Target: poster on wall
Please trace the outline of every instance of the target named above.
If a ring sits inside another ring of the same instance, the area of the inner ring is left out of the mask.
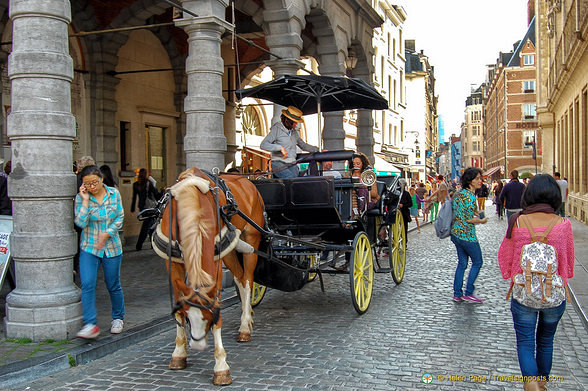
[[[10,235],[13,229],[13,225],[12,216],[7,216],[1,215],[0,218],[0,288],[2,287],[5,277],[7,273],[10,260]]]

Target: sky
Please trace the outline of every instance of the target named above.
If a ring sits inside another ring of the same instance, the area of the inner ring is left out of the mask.
[[[415,39],[417,51],[423,50],[431,65],[435,66],[436,94],[439,98],[438,113],[444,118],[445,142],[451,134],[460,135],[461,124],[464,120],[465,100],[469,96],[472,87],[477,87],[485,81],[486,73],[486,65],[496,63],[499,53],[511,51],[514,43],[523,38],[527,30],[527,0],[396,0],[395,4],[402,5],[408,16],[403,29],[403,39]]]

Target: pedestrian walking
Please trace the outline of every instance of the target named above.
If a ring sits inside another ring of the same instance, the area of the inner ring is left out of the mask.
[[[476,280],[483,263],[481,249],[476,235],[475,224],[485,224],[489,218],[480,219],[478,215],[478,208],[474,191],[482,186],[482,173],[480,169],[476,168],[467,168],[461,177],[461,189],[454,194],[453,199],[454,220],[451,230],[451,239],[456,248],[458,257],[458,264],[455,272],[453,288],[454,292],[453,300],[456,302],[465,302],[478,304],[484,301],[474,295],[475,288],[474,284]],[[467,280],[465,295],[463,293],[463,280],[469,257],[472,261],[472,265]]]
[[[144,168],[140,168],[137,181],[133,185],[133,191],[131,207],[131,215],[134,215],[136,206],[138,206],[139,212],[150,207],[153,207],[156,201],[159,197],[159,194],[148,178],[148,171]],[[143,221],[136,245],[136,250],[140,251],[145,240],[150,233],[154,224],[154,218],[152,218],[143,220]]]
[[[496,213],[498,214],[499,218],[499,219],[503,219],[504,215],[504,206],[502,202],[500,202],[500,195],[502,191],[504,186],[503,182],[499,180],[495,188],[494,193],[494,202],[496,206]]]
[[[111,170],[109,165],[103,165],[99,167],[101,172],[102,172],[103,176],[103,183],[108,186],[110,187],[114,187],[118,188]]]
[[[566,210],[565,206],[567,201],[568,191],[568,183],[566,179],[561,179],[561,175],[559,172],[555,172],[554,177],[560,189],[562,201],[561,206],[556,212],[559,216],[565,217],[566,215]]]
[[[488,187],[482,179],[482,184],[480,188],[476,190],[476,195],[478,203],[478,210],[480,211],[484,211],[485,209],[485,201],[489,194],[489,190]]]
[[[412,219],[413,217],[415,221],[417,226],[418,231],[420,234],[420,227],[418,219],[418,215],[419,215],[418,211],[419,197],[413,185],[409,190],[409,193],[411,197],[412,201],[412,205],[410,208],[410,215]]]
[[[568,219],[557,216],[555,212],[560,208],[562,202],[560,189],[555,179],[546,174],[538,174],[530,181],[522,197],[522,211],[514,215],[509,224],[507,232],[499,248],[498,259],[503,278],[512,280],[511,287],[514,282],[516,274],[524,274],[521,264],[521,260],[524,246],[534,242],[530,231],[526,226],[531,227],[534,235],[547,234],[543,242],[555,249],[557,266],[555,271],[567,284],[567,280],[573,277],[574,269],[574,243],[571,223]],[[511,309],[516,336],[518,361],[523,378],[525,390],[545,390],[545,383],[548,379],[552,366],[553,344],[555,332],[566,307],[565,299],[560,304],[550,308],[537,308],[522,304],[513,296],[511,303]],[[551,290],[557,289],[554,285]],[[556,281],[553,277],[550,281]]]
[[[431,194],[426,200],[429,204],[431,206],[429,206],[431,214],[431,220],[432,222],[436,221],[438,213],[439,207],[439,199],[437,184],[434,182],[432,182],[431,187]]]
[[[499,202],[504,205],[508,219],[516,213],[521,211],[521,199],[525,186],[518,178],[518,170],[513,170],[510,175],[511,180],[506,184],[502,190],[499,198]]]
[[[119,232],[123,224],[124,214],[120,193],[117,189],[103,184],[103,176],[99,168],[95,165],[85,167],[80,174],[82,182],[75,200],[75,224],[82,229],[80,248],[80,273],[82,289],[82,304],[84,327],[78,332],[77,337],[88,339],[96,338],[100,332],[97,322],[96,299],[97,270],[102,265],[106,287],[109,293],[112,307],[112,314],[111,333],[116,334],[120,333],[123,329],[125,310],[123,293],[120,281],[120,272],[122,256],[122,247]]]
[[[442,205],[445,201],[447,199],[448,195],[449,186],[445,180],[443,175],[438,175],[438,202]]]
[[[426,208],[425,202],[425,198],[428,194],[425,184],[423,182],[419,182],[415,191],[419,198],[418,201],[418,210],[422,210],[423,218],[423,222],[427,221],[428,212]]]
[[[408,241],[408,225],[411,220],[410,213],[410,208],[413,206],[411,194],[406,190],[407,183],[405,178],[399,178],[399,184],[401,188],[401,193],[399,203],[399,209],[403,218],[405,237],[407,243]]]
[[[298,124],[303,122],[302,111],[293,106],[289,106],[287,109],[283,109],[280,121],[274,124],[271,128],[269,133],[262,141],[260,145],[261,149],[271,152],[271,165],[274,178],[291,178],[298,177],[299,173],[298,165],[293,164],[296,160],[296,146],[307,152],[316,152],[320,149],[306,143],[300,138],[298,130],[296,128]]]

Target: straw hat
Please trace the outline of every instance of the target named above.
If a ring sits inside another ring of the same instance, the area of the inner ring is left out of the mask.
[[[304,113],[299,109],[293,106],[289,106],[287,109],[283,109],[281,113],[293,121],[297,123],[305,122],[304,121],[302,117]]]

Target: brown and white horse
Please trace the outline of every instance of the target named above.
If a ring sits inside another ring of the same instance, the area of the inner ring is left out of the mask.
[[[227,199],[222,191],[214,192],[215,183],[199,169],[194,167],[181,173],[176,184],[171,188],[172,198],[163,213],[162,219],[153,236],[153,247],[158,255],[167,260],[168,256],[166,250],[170,228],[169,208],[172,207],[172,245],[181,251],[181,255],[177,252],[172,256],[171,277],[176,303],[175,317],[177,324],[176,346],[169,365],[169,369],[184,369],[186,365],[188,341],[191,348],[201,350],[206,347],[207,333],[211,330],[215,345],[215,362],[213,384],[224,385],[232,382],[221,337],[222,318],[219,309],[222,284],[222,261],[232,273],[240,294],[242,307],[241,323],[237,340],[241,342],[250,341],[253,324],[251,298],[253,275],[258,257],[252,250],[258,248],[262,234],[238,215],[232,216],[230,222],[237,229],[229,247],[215,256],[215,242],[219,233],[219,219],[215,193],[218,194],[218,203],[221,207],[227,205]],[[220,175],[228,186],[239,210],[260,226],[264,227],[264,204],[255,186],[248,180],[237,175]],[[243,267],[237,256],[236,250],[243,253]],[[223,232],[227,230],[221,218],[220,223]],[[186,320],[190,327],[186,328]]]

